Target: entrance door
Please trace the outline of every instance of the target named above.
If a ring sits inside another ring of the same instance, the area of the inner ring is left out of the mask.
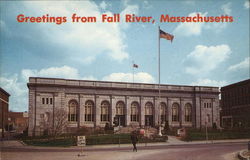
[[[117,115],[118,121],[118,125],[123,126],[125,126],[125,115]]]
[[[149,126],[153,127],[153,115],[145,115],[145,126]]]

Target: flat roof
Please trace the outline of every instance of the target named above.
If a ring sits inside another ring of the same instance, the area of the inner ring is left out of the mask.
[[[29,79],[29,83],[27,83],[28,87],[35,85],[52,85],[63,86],[82,87],[96,87],[100,88],[102,87],[117,88],[136,89],[147,89],[154,90],[159,89],[159,85],[158,84],[144,83],[139,83],[123,82],[103,81],[83,80],[67,79],[59,78],[55,78],[35,77],[30,77]],[[173,90],[194,91],[204,91],[215,92],[219,92],[219,87],[203,86],[198,86],[178,85],[174,85],[160,84],[160,89],[163,90]]]
[[[229,88],[236,87],[242,85],[244,85],[250,83],[250,79],[245,79],[247,80],[243,80],[232,84],[226,85],[228,86],[221,87],[221,91],[222,90]]]

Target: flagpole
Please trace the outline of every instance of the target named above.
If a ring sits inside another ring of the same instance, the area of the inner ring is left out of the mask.
[[[160,93],[161,93],[160,88],[160,26],[158,26],[158,82],[159,96],[159,111],[160,109],[160,96],[161,98]],[[160,122],[158,122],[159,124],[160,126]]]
[[[133,74],[133,84],[134,82],[134,61],[132,61]]]

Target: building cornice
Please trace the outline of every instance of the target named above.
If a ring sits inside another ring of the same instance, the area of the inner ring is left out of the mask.
[[[70,88],[91,89],[98,89],[117,90],[138,91],[143,91],[158,92],[159,88],[158,84],[138,83],[113,82],[101,81],[76,80],[67,79],[47,78],[34,77],[30,77],[29,82],[27,85],[29,88],[32,87],[59,87]],[[161,84],[160,87],[161,92],[176,93],[186,93],[197,94],[201,93],[218,94],[220,93],[218,87],[196,86],[175,85],[171,85]]]

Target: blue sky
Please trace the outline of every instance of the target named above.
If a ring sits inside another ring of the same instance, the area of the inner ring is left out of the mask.
[[[158,24],[164,31],[175,35],[173,43],[161,38],[161,84],[185,85],[222,86],[250,78],[249,77],[249,0],[229,1],[218,1],[214,0],[202,1],[171,0],[167,1],[156,0],[92,1],[86,0],[82,1],[54,1],[50,2],[42,1],[1,1],[0,29],[1,33],[0,51],[0,86],[11,94],[10,103],[10,109],[16,111],[25,111],[28,107],[28,92],[26,84],[30,76],[65,78],[78,79],[132,82],[133,72],[132,61],[139,65],[139,69],[134,69],[135,82],[152,83],[158,83]],[[167,14],[171,16],[192,16],[198,13],[204,16],[217,16],[226,15],[233,16],[234,21],[230,23],[159,23],[159,16]],[[96,16],[99,21],[102,14],[112,15],[116,13],[120,14],[122,19],[120,23],[70,23],[72,13],[82,16]],[[60,25],[52,23],[19,23],[16,19],[18,14],[23,14],[27,16],[42,16],[48,14],[52,16],[67,16],[68,22]],[[123,18],[125,14],[134,14],[140,16],[151,16],[155,19],[156,23],[126,23]]]

